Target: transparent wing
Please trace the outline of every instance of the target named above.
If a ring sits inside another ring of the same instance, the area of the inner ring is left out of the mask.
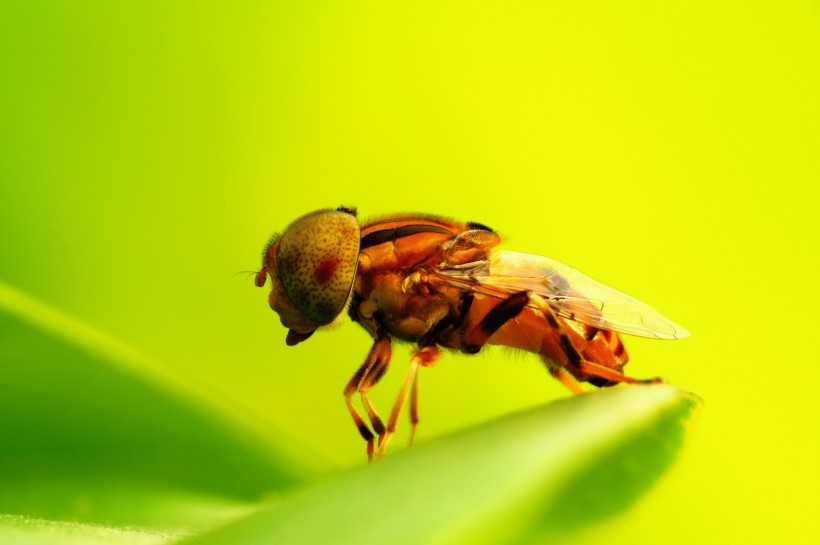
[[[638,336],[663,339],[679,339],[689,336],[688,331],[668,319],[651,307],[619,291],[598,282],[564,264],[546,257],[506,251],[496,251],[487,260],[453,268],[438,269],[434,274],[438,279],[450,285],[497,297],[528,290],[542,296],[558,316],[600,328]]]

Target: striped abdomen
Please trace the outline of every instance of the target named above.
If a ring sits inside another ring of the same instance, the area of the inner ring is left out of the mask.
[[[608,381],[582,374],[574,369],[567,360],[566,353],[561,344],[561,337],[556,330],[550,327],[544,317],[532,308],[526,307],[515,318],[508,321],[489,338],[488,344],[508,346],[540,354],[548,365],[566,368],[571,373],[580,381],[586,381],[597,386],[605,386],[612,385]],[[583,359],[606,367],[621,373],[623,366],[628,362],[628,355],[618,333],[562,318],[557,318],[559,324]],[[498,302],[492,297],[477,297],[472,305],[466,327],[468,328],[487,313]]]

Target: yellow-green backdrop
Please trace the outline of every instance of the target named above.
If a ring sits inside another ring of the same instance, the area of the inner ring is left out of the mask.
[[[0,278],[124,340],[189,380],[226,397],[341,467],[363,463],[363,446],[342,404],[341,390],[370,347],[366,334],[354,325],[317,335],[295,349],[284,346],[285,332],[246,272],[259,267],[259,252],[270,234],[307,210],[355,204],[363,217],[399,211],[423,211],[486,223],[505,235],[507,248],[552,256],[652,304],[693,333],[679,343],[628,339],[632,376],[659,376],[706,399],[695,433],[678,466],[628,514],[607,523],[603,535],[615,542],[817,542],[818,381],[818,196],[820,167],[820,8],[815,1],[749,2],[414,2],[235,2],[212,6],[196,2],[107,2],[11,1],[0,7]],[[421,441],[566,394],[544,371],[537,358],[492,349],[477,357],[450,356],[421,376]],[[403,372],[408,349],[396,350],[392,371],[372,396],[379,407],[389,406]]]

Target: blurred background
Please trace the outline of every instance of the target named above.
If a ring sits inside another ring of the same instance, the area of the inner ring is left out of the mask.
[[[265,426],[283,431],[333,469],[364,464],[364,447],[342,402],[342,389],[371,346],[367,334],[353,324],[316,336],[295,348],[285,347],[285,332],[250,275],[269,236],[306,211],[340,205],[357,206],[361,218],[402,211],[420,211],[484,223],[504,235],[507,249],[549,255],[650,304],[692,332],[691,338],[673,343],[627,338],[635,377],[660,376],[706,401],[691,443],[679,465],[628,514],[606,523],[606,537],[615,542],[816,542],[820,535],[806,524],[816,515],[819,404],[813,390],[820,376],[815,339],[818,253],[817,183],[820,178],[820,8],[816,2],[599,2],[418,3],[398,7],[375,2],[237,2],[209,7],[198,2],[32,1],[0,7],[0,280],[99,328],[163,364],[165,371],[239,407]],[[474,357],[447,355],[436,368],[421,370],[421,441],[567,395],[533,356],[495,349]],[[409,347],[395,350],[392,370],[371,397],[386,414],[404,373]],[[406,426],[392,445],[400,449]]]

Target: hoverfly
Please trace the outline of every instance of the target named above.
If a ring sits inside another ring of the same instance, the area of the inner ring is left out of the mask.
[[[343,390],[346,406],[366,445],[368,460],[376,453],[384,455],[406,398],[410,395],[411,445],[418,420],[417,372],[420,366],[430,367],[438,361],[440,347],[475,355],[485,344],[510,346],[539,354],[552,376],[576,393],[582,393],[580,381],[602,388],[620,383],[652,383],[660,379],[640,380],[625,376],[622,369],[629,359],[618,333],[662,339],[678,339],[688,336],[688,332],[638,300],[599,283],[557,261],[540,256],[497,250],[501,238],[491,229],[479,223],[466,223],[429,215],[396,215],[359,224],[355,209],[341,208],[314,211],[292,222],[281,235],[274,235],[264,249],[261,269],[256,273],[255,284],[261,288],[270,276],[272,286],[268,302],[288,330],[286,342],[290,347],[308,339],[317,329],[340,321],[344,310],[372,336],[375,344]],[[417,345],[386,426],[367,396],[389,368],[392,338]],[[370,422],[369,428],[352,403],[357,391]]]

